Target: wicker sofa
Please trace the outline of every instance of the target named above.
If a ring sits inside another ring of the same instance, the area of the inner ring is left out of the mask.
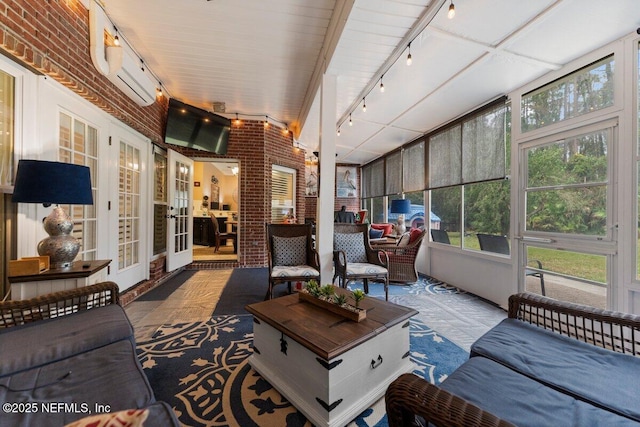
[[[3,411],[0,415],[0,425],[14,426],[62,426],[90,416],[107,418],[119,411],[122,417],[134,416],[147,419],[145,425],[164,426],[179,426],[172,409],[165,403],[156,402],[150,386],[138,360],[132,326],[119,302],[118,287],[114,282],[105,282],[77,289],[58,292],[27,300],[0,302],[0,400],[3,404]],[[140,411],[121,412],[132,409],[144,409]]]
[[[548,426],[552,425],[575,426],[640,426],[640,389],[636,379],[640,377],[640,317],[567,303],[536,295],[524,293],[511,296],[509,300],[509,316],[474,343],[468,360],[437,387],[414,374],[403,374],[387,388],[385,401],[390,427],[426,424],[438,426]]]

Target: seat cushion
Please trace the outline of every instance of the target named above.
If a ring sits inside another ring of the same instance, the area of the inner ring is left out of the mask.
[[[347,275],[380,275],[387,274],[388,270],[381,266],[373,264],[365,263],[347,263]]]
[[[567,427],[590,426],[637,426],[637,422],[579,400],[531,379],[489,359],[482,357],[472,357],[447,378],[440,387],[503,419],[521,427],[560,426]]]
[[[307,260],[306,256],[307,244],[307,236],[284,237],[278,236],[273,236],[273,264],[279,266],[297,266],[306,264]]]
[[[95,349],[123,339],[133,340],[133,329],[122,307],[114,304],[51,319],[44,320],[6,329],[0,331],[0,347],[2,351],[0,367],[0,377],[63,359]]]
[[[2,415],[2,425],[21,426],[54,426],[58,427],[89,415],[86,409],[95,413],[97,407],[107,408],[111,412],[146,407],[155,401],[151,388],[137,358],[135,344],[128,339],[124,339],[105,346],[34,368],[0,378],[0,399],[4,402],[59,402],[78,405],[66,410],[61,408],[60,412],[16,413]]]
[[[307,265],[299,265],[297,266],[274,266],[271,273],[271,277],[277,278],[298,277],[307,277],[311,278],[315,277],[319,277],[319,271],[312,267]]]
[[[367,256],[365,247],[364,236],[361,232],[357,233],[334,233],[334,250],[339,250],[344,251],[346,257],[347,263],[367,263]]]
[[[640,358],[607,350],[554,333],[516,319],[505,319],[473,344],[471,348],[471,356],[480,356],[491,359],[537,381],[580,399],[611,410],[640,422],[640,388],[636,379],[640,377]]]

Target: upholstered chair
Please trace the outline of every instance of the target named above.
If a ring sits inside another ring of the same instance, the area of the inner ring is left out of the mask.
[[[268,290],[265,299],[273,299],[273,286],[282,283],[287,283],[291,293],[291,282],[317,280],[320,284],[320,275],[319,256],[313,247],[312,234],[312,224],[267,224],[267,242],[268,250],[269,282]]]
[[[385,297],[388,301],[388,261],[387,254],[383,251],[377,251],[372,249],[369,243],[369,233],[367,224],[349,224],[335,223],[334,228],[334,281],[338,276],[340,286],[346,288],[349,281],[362,280],[365,293],[369,293],[368,284],[370,280],[384,283]]]

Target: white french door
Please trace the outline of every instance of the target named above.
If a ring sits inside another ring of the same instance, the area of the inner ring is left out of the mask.
[[[110,172],[117,174],[117,179],[110,179],[111,184],[117,182],[110,190],[110,230],[117,230],[117,236],[110,236],[111,272],[109,278],[117,283],[124,289],[148,278],[148,253],[147,240],[144,236],[144,219],[149,217],[147,197],[143,197],[142,189],[147,187],[146,183],[149,175],[147,164],[147,142],[140,137],[114,125],[111,138],[110,157],[114,162],[110,168]]]
[[[193,258],[192,249],[193,218],[192,207],[192,196],[194,161],[172,150],[168,150],[168,194],[169,204],[167,208],[167,234],[168,238],[167,251],[167,271],[172,271],[192,262]]]
[[[538,293],[542,291],[537,278],[525,275],[525,270],[543,272],[547,295],[559,299],[605,308],[611,305],[610,293],[617,253],[617,214],[615,207],[614,163],[618,128],[615,119],[578,128],[539,139],[522,145],[520,155],[523,172],[520,194],[520,211],[524,214],[519,222],[520,247],[519,280],[521,289]]]

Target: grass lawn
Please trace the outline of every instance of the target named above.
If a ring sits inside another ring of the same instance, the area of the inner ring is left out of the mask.
[[[538,260],[542,263],[543,269],[597,282],[606,283],[606,257],[604,256],[587,254],[569,251],[563,251],[532,247],[528,247],[528,258]],[[480,250],[478,239],[475,235],[469,235],[464,238],[465,249],[476,250]],[[448,232],[452,247],[456,246],[460,247],[461,241],[461,237],[459,232]]]

